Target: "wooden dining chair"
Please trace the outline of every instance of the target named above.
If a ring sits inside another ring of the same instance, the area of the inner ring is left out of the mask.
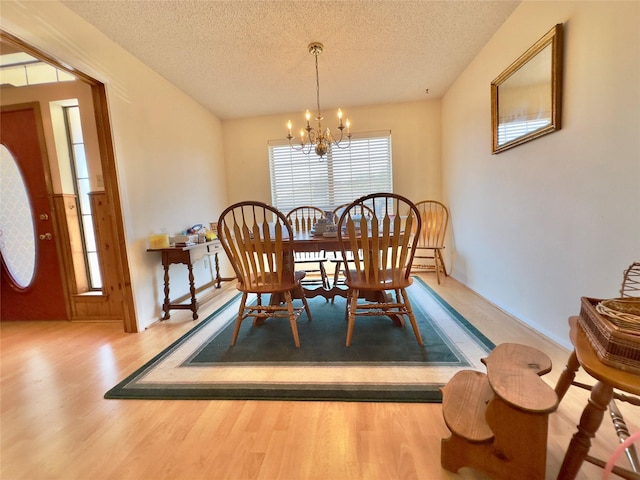
[[[305,273],[319,275],[321,280],[313,279],[308,276],[301,282],[305,284],[311,284],[320,283],[326,289],[330,288],[328,277],[326,270],[325,263],[329,260],[326,254],[323,250],[315,251],[295,251],[295,264],[302,269]],[[286,218],[293,228],[294,234],[303,233],[311,235],[313,228],[321,218],[325,218],[325,212],[320,208],[312,206],[301,206],[293,209],[287,213]],[[309,267],[310,264],[317,265],[317,267]]]
[[[345,277],[343,267],[348,266],[343,262],[341,251],[335,251],[330,261],[330,262],[334,264],[334,274],[333,285],[343,284]],[[373,211],[369,206],[362,204],[355,208],[355,214],[357,215],[359,210],[360,215],[369,218],[373,217]],[[341,215],[344,211],[352,203],[346,203],[337,207],[332,211],[334,222],[337,225]]]
[[[425,200],[416,203],[415,205],[419,212],[422,223],[422,229],[418,237],[418,241],[416,249],[414,269],[419,270],[435,270],[437,282],[440,285],[440,273],[442,272],[446,278],[448,275],[442,253],[445,247],[444,242],[447,231],[449,216],[448,208],[441,202],[433,200]],[[420,262],[423,260],[428,260],[433,261],[428,263]]]
[[[269,318],[288,318],[296,347],[300,346],[297,324],[297,319],[304,310],[311,321],[311,313],[300,282],[305,273],[295,271],[292,257],[294,250],[292,229],[284,214],[275,208],[261,202],[245,201],[230,206],[223,211],[218,221],[218,236],[239,280],[236,286],[242,295],[231,344],[235,346],[242,321],[249,317],[254,318],[254,326],[259,325]],[[266,294],[276,295],[284,301],[266,303],[262,297]],[[257,303],[248,305],[247,299],[250,293],[257,294]],[[294,295],[302,301],[302,307],[294,306],[293,302]]]
[[[345,209],[338,222],[338,238],[344,263],[349,262],[346,271],[346,284],[348,288],[346,306],[347,328],[346,347],[351,344],[356,317],[386,315],[401,319],[406,315],[410,321],[416,338],[419,344],[424,345],[406,290],[414,282],[410,276],[415,249],[421,229],[421,218],[417,209],[410,200],[397,194],[389,193],[377,193],[361,197],[356,200]],[[370,218],[361,214],[361,204],[369,205],[373,213]],[[401,217],[399,212],[406,212]]]

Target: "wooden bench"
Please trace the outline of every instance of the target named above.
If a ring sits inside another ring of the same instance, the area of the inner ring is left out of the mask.
[[[539,377],[551,371],[551,361],[547,355],[531,347],[517,344],[506,343],[498,346],[482,362],[486,365],[487,373],[468,370],[459,372],[442,388],[444,421],[452,434],[441,442],[441,465],[448,470],[456,473],[461,467],[470,467],[483,471],[497,479],[536,479],[541,480],[545,479],[548,421],[548,415],[557,409],[558,399],[555,391]]]

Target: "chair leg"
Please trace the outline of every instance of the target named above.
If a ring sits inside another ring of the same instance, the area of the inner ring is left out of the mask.
[[[448,275],[448,271],[447,273],[446,267],[441,250],[437,250],[436,252],[439,259],[440,264],[442,268],[442,270],[446,278]]]
[[[336,287],[338,284],[340,273],[342,262],[343,261],[339,260],[335,262],[335,267],[333,283],[333,287]],[[335,296],[334,294],[331,299],[331,303],[334,304]]]
[[[349,291],[347,300],[347,304],[348,322],[347,328],[346,347],[350,346],[352,339],[355,322],[355,315],[359,294],[359,290],[355,289]]]
[[[324,262],[319,262],[319,268],[321,275],[322,282],[323,288],[328,289],[329,289],[329,283],[328,278],[324,264]]]
[[[415,335],[419,345],[423,346],[424,345],[417,323],[415,316],[413,313],[411,304],[408,296],[405,289],[401,289],[401,293],[403,298],[407,316],[408,316],[412,326]]]
[[[305,294],[304,296],[304,291],[302,286],[299,286],[298,289],[297,293],[300,299],[302,300],[304,307],[306,313],[309,321],[313,320],[312,319],[312,318],[309,306]]]
[[[231,343],[233,347],[236,343],[239,332],[240,327],[244,316],[244,311],[246,303],[247,297],[247,293],[243,293],[240,304],[237,318],[235,323],[234,330]]]
[[[298,334],[296,316],[294,312],[293,303],[292,298],[291,291],[285,291],[284,294],[285,299],[289,316],[290,324],[296,348],[300,347],[299,335]]]

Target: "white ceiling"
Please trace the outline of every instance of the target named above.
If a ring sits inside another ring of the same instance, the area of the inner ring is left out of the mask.
[[[307,52],[307,45],[313,41],[324,43],[324,53],[319,56],[320,100],[322,110],[342,107],[348,117],[348,107],[440,98],[517,6],[521,0],[475,1],[394,0],[364,1],[188,0],[65,0],[64,4],[147,65],[181,89],[222,119],[229,119],[316,109],[315,58]]]

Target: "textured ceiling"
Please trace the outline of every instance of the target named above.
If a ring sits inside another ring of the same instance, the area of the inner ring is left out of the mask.
[[[319,56],[320,99],[322,110],[342,107],[348,115],[348,107],[420,100],[441,97],[448,88],[518,5],[521,0],[475,1],[392,0],[376,1],[275,1],[159,0],[133,1],[82,0],[61,2],[140,60],[181,89],[222,119],[228,119],[315,109],[316,97],[314,57],[308,53],[307,45],[314,41],[324,43],[324,53]]]

